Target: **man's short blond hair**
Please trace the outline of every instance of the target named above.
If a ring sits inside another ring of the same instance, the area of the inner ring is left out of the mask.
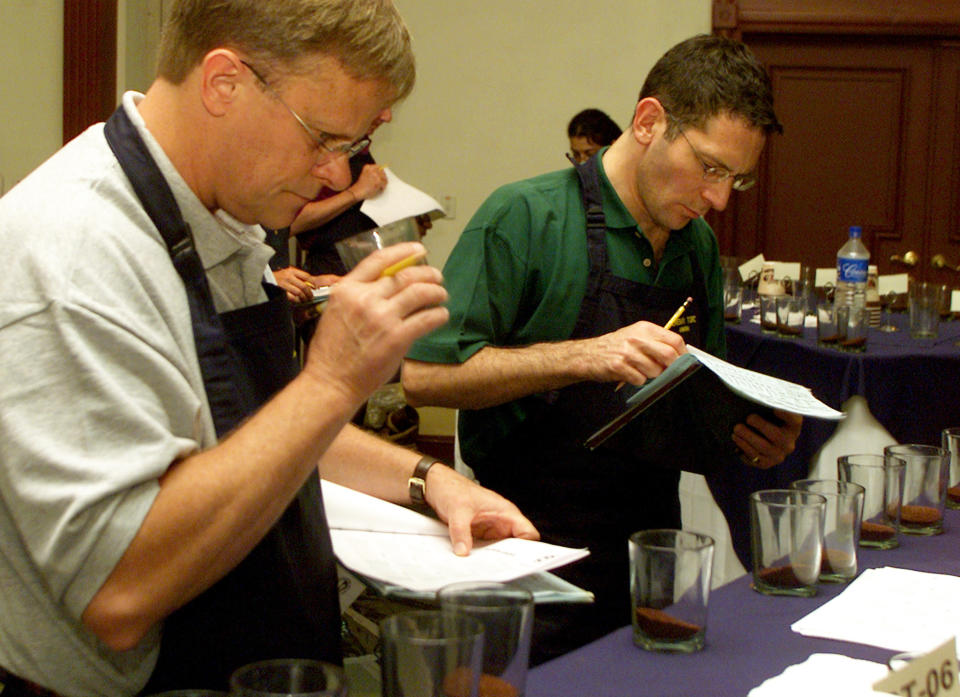
[[[408,30],[391,0],[175,0],[165,23],[159,53],[158,76],[179,85],[210,50],[223,47],[244,51],[260,64],[272,70],[297,72],[308,68],[317,56],[331,56],[337,59],[351,77],[360,80],[381,80],[393,87],[397,99],[402,99],[412,90],[415,78],[415,67]]]

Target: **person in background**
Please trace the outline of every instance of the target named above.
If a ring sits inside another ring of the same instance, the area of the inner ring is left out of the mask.
[[[717,240],[702,216],[712,209],[723,210],[733,192],[750,188],[767,135],[780,132],[767,73],[742,43],[721,37],[698,36],[676,45],[657,61],[643,84],[630,125],[614,143],[580,165],[501,187],[482,204],[460,237],[444,268],[451,321],[414,343],[403,364],[403,383],[409,404],[459,408],[458,435],[462,457],[481,482],[514,499],[538,527],[547,542],[591,549],[587,558],[556,573],[595,594],[595,604],[537,609],[532,660],[540,663],[630,623],[626,539],[638,529],[681,527],[678,486],[681,468],[719,460],[720,454],[691,449],[684,433],[664,434],[662,466],[635,454],[645,443],[587,450],[583,440],[625,408],[625,393],[614,388],[619,381],[639,385],[658,375],[692,344],[717,355],[725,352],[721,273]],[[735,476],[739,466],[772,467],[794,449],[801,417],[779,411],[776,424],[752,414],[730,434],[740,453],[721,469]],[[689,296],[694,300],[671,332],[662,326]]]
[[[591,108],[581,111],[572,118],[568,125],[567,130],[570,146],[568,157],[578,164],[584,162],[598,152],[601,148],[612,144],[620,135],[622,131],[612,119],[603,111]]]
[[[127,93],[108,123],[91,126],[0,199],[0,240],[11,253],[0,286],[0,579],[0,681],[3,694],[120,697],[184,688],[226,689],[231,671],[253,660],[297,656],[341,661],[336,569],[317,475],[397,503],[425,502],[449,525],[452,550],[465,556],[476,538],[537,537],[537,531],[512,503],[428,458],[364,433],[346,423],[368,395],[395,372],[411,341],[447,321],[441,273],[423,264],[381,278],[385,268],[424,249],[415,242],[375,252],[336,284],[301,371],[293,361],[293,333],[286,293],[262,281],[271,251],[261,230],[286,228],[324,186],[340,190],[349,184],[348,158],[360,150],[373,123],[413,89],[414,65],[407,29],[390,0],[172,0],[161,40],[158,76],[145,94]],[[60,205],[49,206],[50,190],[63,195]]]

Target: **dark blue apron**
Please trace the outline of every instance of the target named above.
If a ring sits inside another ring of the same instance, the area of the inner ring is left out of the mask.
[[[227,689],[229,674],[239,666],[260,659],[303,656],[340,663],[340,616],[336,588],[336,570],[317,477],[311,475],[273,528],[233,571],[164,620],[159,659],[144,693],[183,688]],[[265,283],[268,302],[217,315],[193,238],[167,184],[122,107],[106,122],[105,137],[145,208],[162,235],[187,292],[197,352],[217,434],[221,439],[294,377],[298,370],[294,357],[293,325],[284,291]]]
[[[594,605],[537,606],[532,662],[538,663],[575,648],[629,623],[629,599],[627,537],[637,530],[661,527],[681,527],[678,487],[681,467],[663,468],[639,461],[633,453],[603,448],[591,452],[582,445],[587,436],[624,409],[630,390],[615,391],[613,383],[583,382],[526,401],[531,416],[483,461],[470,463],[482,483],[513,500],[538,527],[545,541],[575,547],[590,547],[588,558],[556,571],[558,575],[596,594]],[[659,288],[612,275],[609,266],[597,161],[595,156],[577,167],[587,218],[589,273],[587,287],[571,339],[595,337],[641,320],[664,325],[689,295],[694,300],[677,327],[686,342],[702,345],[702,327],[708,308],[705,284],[695,253],[689,255],[694,280],[693,287],[680,290]]]

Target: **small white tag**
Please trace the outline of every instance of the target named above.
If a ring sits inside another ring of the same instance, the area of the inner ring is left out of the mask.
[[[911,660],[901,669],[892,671],[889,675],[873,684],[873,690],[906,697],[955,697],[960,695],[960,686],[958,682],[956,644],[954,636],[937,648],[926,654],[922,654]]]

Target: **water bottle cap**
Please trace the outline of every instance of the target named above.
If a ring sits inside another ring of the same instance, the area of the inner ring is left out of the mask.
[[[849,236],[852,238],[860,238],[862,235],[862,228],[859,226],[851,226],[849,229]]]

